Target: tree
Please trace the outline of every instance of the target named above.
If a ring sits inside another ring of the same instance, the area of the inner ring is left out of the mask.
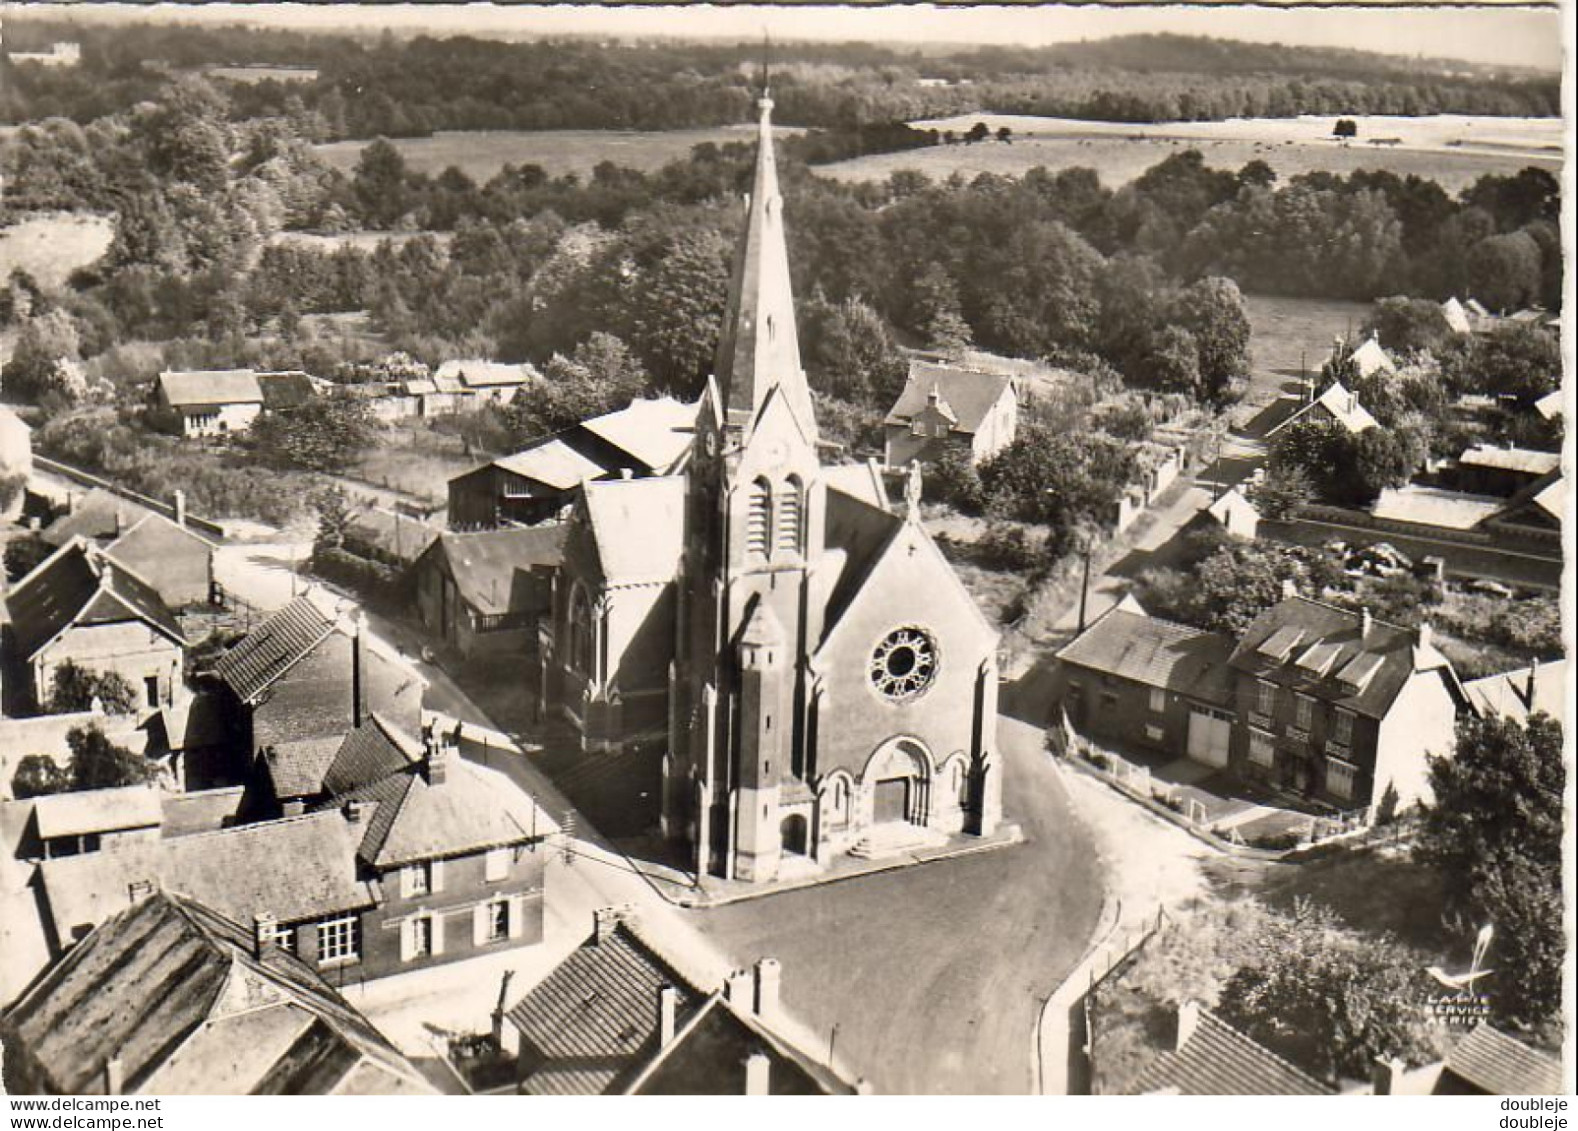
[[[1376,336],[1383,347],[1396,353],[1435,352],[1453,334],[1439,305],[1432,301],[1401,296],[1378,299],[1359,333],[1361,340]]]
[[[960,445],[947,445],[927,468],[923,481],[925,493],[936,500],[946,502],[965,514],[979,514],[985,502],[981,479],[967,449]]]
[[[1493,1013],[1514,1025],[1539,1026],[1559,1015],[1564,941],[1561,894],[1564,771],[1561,724],[1545,714],[1534,714],[1525,724],[1499,716],[1460,719],[1453,756],[1431,758],[1428,778],[1433,799],[1424,806],[1415,853],[1442,870],[1451,908],[1467,919],[1472,930],[1485,921],[1495,924],[1498,955],[1492,999]]]
[[[1312,498],[1314,491],[1309,475],[1301,466],[1284,466],[1269,470],[1248,488],[1247,496],[1262,517],[1276,521],[1285,520],[1296,514],[1298,509]]]
[[[1348,139],[1356,137],[1358,133],[1357,123],[1353,119],[1343,118],[1336,121],[1333,131],[1333,136],[1337,138]]]
[[[27,320],[19,332],[11,359],[5,365],[0,380],[7,391],[36,402],[53,395],[73,399],[85,386],[77,362],[80,355],[80,340],[74,320],[67,311],[54,309]]]
[[[650,381],[644,369],[621,339],[601,332],[593,334],[568,357],[556,353],[543,368],[543,380],[521,389],[505,411],[506,422],[517,442],[524,442],[567,427],[590,417],[621,409],[648,391]]]
[[[411,196],[407,183],[407,173],[404,157],[397,148],[381,136],[361,150],[351,182],[351,193],[359,208],[365,227],[384,230],[392,228],[411,207]]]
[[[1223,403],[1249,371],[1250,326],[1244,301],[1236,283],[1226,278],[1207,276],[1180,291],[1171,304],[1171,315],[1192,334],[1197,346],[1201,399],[1216,403]]]
[[[35,535],[14,538],[6,543],[4,551],[4,560],[7,577],[12,583],[19,581],[51,555],[56,548]]]
[[[1527,231],[1492,235],[1474,246],[1471,255],[1475,273],[1473,293],[1490,310],[1513,312],[1539,300],[1544,285],[1544,258],[1540,246]]]
[[[1420,961],[1392,938],[1366,939],[1341,928],[1333,914],[1300,900],[1289,914],[1268,916],[1254,942],[1254,956],[1224,983],[1216,1011],[1228,1024],[1332,1085],[1344,1079],[1368,1079],[1377,1057],[1397,1057],[1415,1065],[1437,1058],[1441,1051],[1440,1033],[1421,1012]]]
[[[803,357],[808,378],[816,390],[853,403],[884,410],[893,405],[904,385],[908,367],[880,314],[856,296],[831,304],[818,292],[804,307]]]
[[[629,343],[657,384],[682,396],[693,397],[713,361],[721,331],[730,274],[730,246],[720,233],[709,228],[679,234],[665,241],[655,261],[636,271],[621,289],[621,303]]]
[[[67,744],[71,752],[70,769],[73,790],[90,790],[142,784],[152,781],[157,775],[156,766],[144,757],[112,742],[97,724],[74,727],[67,735]]]
[[[329,484],[314,492],[312,499],[313,508],[317,516],[317,528],[314,539],[314,554],[321,553],[326,550],[340,550],[343,546],[352,516],[350,500],[344,489],[337,484]]]
[[[1562,370],[1560,346],[1556,336],[1539,327],[1514,323],[1506,323],[1496,327],[1489,335],[1476,336],[1464,349],[1442,358],[1442,377],[1457,391],[1511,396],[1526,400],[1536,399],[1558,387]]]
[[[68,791],[71,787],[71,776],[69,770],[60,766],[51,756],[40,754],[29,754],[19,760],[11,782],[12,794],[19,800]]]
[[[48,712],[57,714],[85,711],[97,700],[103,710],[111,714],[129,714],[136,710],[139,701],[137,691],[125,677],[112,670],[98,672],[81,667],[68,660],[54,669],[48,703]]]
[[[1201,372],[1199,359],[1200,349],[1194,334],[1180,325],[1166,325],[1153,332],[1146,366],[1148,379],[1147,384],[1162,391],[1181,393],[1193,398],[1199,398],[1202,393]]]
[[[249,443],[264,462],[276,467],[328,472],[342,472],[351,466],[372,441],[375,426],[366,399],[343,392],[311,400],[305,404],[275,409],[259,418],[248,432]]]

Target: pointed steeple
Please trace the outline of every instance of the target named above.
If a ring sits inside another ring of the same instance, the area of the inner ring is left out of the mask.
[[[775,388],[788,402],[808,438],[815,438],[815,423],[810,394],[801,365],[783,219],[783,200],[779,189],[771,128],[772,101],[764,88],[760,109],[758,152],[745,230],[737,256],[715,368],[729,425],[750,427]]]

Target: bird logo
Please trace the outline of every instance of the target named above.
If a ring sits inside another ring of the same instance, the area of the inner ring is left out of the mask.
[[[1429,966],[1425,972],[1447,989],[1459,992],[1470,990],[1478,980],[1494,972],[1481,968],[1484,958],[1494,934],[1493,925],[1488,923],[1478,932],[1471,958],[1469,970],[1461,974],[1449,974],[1439,966]]]

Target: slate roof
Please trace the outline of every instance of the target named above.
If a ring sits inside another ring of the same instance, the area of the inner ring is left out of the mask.
[[[526,384],[540,378],[537,370],[529,364],[510,364],[477,359],[453,359],[441,363],[436,373],[446,378],[457,379],[466,386],[472,388],[518,386]]]
[[[308,373],[297,371],[257,373],[256,377],[265,409],[274,410],[299,407],[310,403],[317,398],[318,393],[312,377]]]
[[[1234,643],[1224,636],[1115,607],[1059,652],[1057,657],[1064,663],[1123,678],[1150,687],[1163,688],[1215,704],[1225,705],[1231,703],[1235,676],[1228,663]]]
[[[354,515],[347,523],[345,538],[348,543],[358,543],[385,554],[399,562],[407,564],[413,562],[425,552],[440,532],[437,528],[419,519],[378,508],[369,508]]]
[[[1560,721],[1566,716],[1565,704],[1568,681],[1568,664],[1564,657],[1537,665],[1466,681],[1463,689],[1482,714],[1499,716],[1521,722],[1525,721],[1530,714],[1543,712]]]
[[[115,788],[77,791],[39,796],[34,800],[34,812],[39,836],[46,839],[87,833],[155,827],[160,825],[162,818],[161,793],[151,786],[126,786]]]
[[[1013,384],[1009,376],[916,360],[911,362],[906,384],[888,414],[886,424],[907,424],[913,416],[925,409],[935,389],[954,416],[953,430],[965,433],[976,432],[991,409]]]
[[[199,900],[220,913],[247,924],[258,913],[273,914],[283,924],[374,905],[374,887],[357,877],[356,850],[361,831],[336,810],[165,839],[133,840],[103,851],[41,862],[38,869],[57,940],[63,945],[71,941],[75,927],[97,924],[126,906],[131,885],[143,882]]]
[[[164,371],[158,376],[157,383],[168,403],[174,408],[197,407],[244,403],[262,404],[265,399],[257,375],[252,369],[232,369],[232,370]]]
[[[1502,511],[1506,506],[1505,499],[1413,484],[1402,487],[1383,489],[1371,508],[1371,514],[1376,518],[1435,526],[1446,529],[1469,530]]]
[[[446,533],[439,536],[433,551],[445,557],[461,600],[482,614],[500,614],[523,607],[523,598],[530,589],[530,572],[533,566],[557,566],[562,560],[566,528],[558,523],[533,527],[504,529],[472,533]]]
[[[1510,448],[1489,444],[1479,444],[1470,447],[1463,452],[1458,461],[1461,465],[1517,472],[1539,477],[1561,468],[1561,457],[1559,453],[1517,448]]]
[[[1235,669],[1278,682],[1371,718],[1383,718],[1414,671],[1441,670],[1455,695],[1463,694],[1449,664],[1432,644],[1419,648],[1415,632],[1373,619],[1369,633],[1361,637],[1361,615],[1303,597],[1288,597],[1263,613],[1246,629],[1229,661]],[[1311,669],[1307,659],[1315,648],[1323,649],[1323,673]]]
[[[326,598],[314,590],[292,601],[246,635],[216,662],[213,672],[244,702],[252,700],[334,630],[338,615],[327,605]]]
[[[1482,1022],[1450,1049],[1445,1062],[1446,1070],[1484,1092],[1493,1095],[1554,1095],[1563,1093],[1562,1065],[1559,1059],[1534,1049]]]
[[[519,1032],[528,1069],[521,1088],[527,1093],[543,1095],[586,1095],[612,1092],[656,1050],[659,991],[664,985],[674,986],[678,996],[677,1024],[684,1027],[708,997],[654,950],[630,924],[620,921],[599,941],[595,932],[506,1014]]]
[[[611,582],[639,582],[671,579],[675,574],[683,545],[687,479],[682,475],[625,480],[619,479],[586,483],[583,488],[586,509],[604,575]]]
[[[1351,359],[1357,367],[1360,374],[1367,377],[1380,370],[1395,372],[1395,365],[1376,339],[1372,338],[1368,339],[1352,352]]]
[[[59,547],[79,536],[91,540],[106,540],[118,537],[123,531],[128,530],[145,516],[156,513],[102,488],[92,488],[75,501],[70,512],[59,517],[42,531],[41,537],[51,545]]]
[[[354,1076],[356,1091],[431,1093],[421,1075],[370,1023],[304,963],[276,949],[260,959],[253,954],[250,929],[194,900],[158,892],[113,916],[74,947],[7,1014],[3,1025],[8,1055],[24,1058],[29,1068],[42,1074],[39,1085],[66,1094],[103,1094],[108,1060],[119,1058],[126,1092],[163,1093],[325,1093],[346,1088]]]
[[[332,796],[338,796],[398,773],[422,759],[424,752],[422,744],[406,734],[374,711],[366,724],[352,729],[343,739],[321,780],[323,789]]]
[[[462,854],[543,838],[557,831],[557,825],[533,800],[503,774],[452,755],[447,755],[445,779],[438,785],[431,785],[423,763],[411,763],[400,771],[346,791],[324,804],[338,806],[349,800],[373,804],[372,812],[362,818],[364,830],[357,850],[362,860],[381,869],[416,860]]]
[[[1329,1095],[1334,1091],[1202,1008],[1194,1033],[1177,1050],[1161,1055],[1141,1072],[1134,1089],[1138,1094],[1167,1093],[1187,1095]]]
[[[633,400],[627,408],[586,420],[578,426],[633,457],[653,474],[668,474],[688,452],[692,442],[699,402],[682,402],[669,397]]]
[[[605,473],[604,466],[577,450],[562,438],[556,436],[540,441],[534,446],[495,461],[495,465],[509,472],[546,485],[557,490],[569,490],[585,481],[596,478]]]
[[[828,490],[841,492],[870,506],[885,510],[888,506],[887,490],[880,466],[874,459],[863,463],[824,467],[822,471],[823,482]]]
[[[1349,391],[1339,382],[1333,382],[1316,398],[1269,430],[1268,436],[1287,428],[1318,408],[1324,411],[1351,433],[1357,434],[1377,425],[1377,421],[1359,401],[1356,394]]]
[[[59,549],[15,587],[7,600],[15,640],[20,656],[30,660],[46,645],[71,626],[121,623],[139,620],[180,646],[186,645],[179,623],[150,584],[78,538]]]

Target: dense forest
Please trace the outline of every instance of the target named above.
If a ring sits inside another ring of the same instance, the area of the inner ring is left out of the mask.
[[[12,18],[6,32],[13,51],[70,38],[84,47],[80,69],[0,65],[0,122],[65,117],[82,124],[154,96],[171,73],[219,65],[270,64],[314,68],[311,82],[261,81],[235,84],[233,108],[238,118],[283,115],[296,100],[315,116],[316,140],[420,136],[439,130],[592,128],[655,129],[715,126],[747,117],[759,49],[746,45],[657,42],[604,44],[580,39],[509,42],[465,37],[361,38],[271,30],[130,23],[116,26]],[[844,129],[974,111],[1046,115],[1131,122],[1309,114],[1464,114],[1554,116],[1560,113],[1560,78],[1331,49],[1291,48],[1174,36],[1133,36],[1040,48],[974,48],[927,54],[866,44],[777,44],[773,82],[783,124]]]

